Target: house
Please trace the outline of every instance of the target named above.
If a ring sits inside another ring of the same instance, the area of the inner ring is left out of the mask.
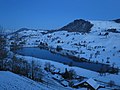
[[[62,82],[61,80],[61,85],[63,85],[65,87],[69,86],[69,82],[65,80],[63,80]]]
[[[61,77],[63,76],[56,74],[54,74],[52,78],[58,81],[60,81],[64,79],[64,78]]]
[[[91,79],[86,79],[80,82],[73,85],[74,89],[75,88],[83,87],[88,89],[86,90],[97,90],[101,87],[100,86],[94,79],[90,78]]]

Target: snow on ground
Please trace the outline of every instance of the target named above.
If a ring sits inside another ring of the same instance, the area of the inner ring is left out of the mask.
[[[65,68],[69,69],[67,70],[74,69],[76,72],[76,74],[81,76],[89,78],[93,78],[100,81],[107,82],[107,83],[111,80],[115,82],[116,85],[120,85],[120,79],[119,81],[120,77],[120,72],[119,75],[112,74],[108,74],[104,76],[100,76],[99,73],[92,71],[77,67],[71,67],[67,65],[65,65],[61,63],[56,62],[48,60],[40,59],[32,57],[26,56],[17,55],[19,56],[17,57],[23,58],[28,61],[31,62],[33,59],[38,65],[39,63],[42,67],[43,68],[44,68],[44,64],[47,62],[49,62],[57,68],[59,68],[61,72],[65,72]]]
[[[94,27],[91,29],[96,30],[104,30],[113,28],[120,29],[120,25],[119,24],[114,22],[115,21],[99,21],[95,20],[97,21],[93,20],[95,21],[91,20],[90,21],[93,25],[94,23]]]
[[[20,76],[15,74],[8,71],[0,71],[0,90],[50,90],[48,88],[43,86],[44,85],[41,85],[34,81]]]
[[[38,31],[31,30],[19,32],[24,38],[25,42],[26,40],[26,45],[25,43],[24,47],[35,47],[39,45],[41,41],[42,42],[47,43],[49,47],[51,47],[56,48],[57,46],[58,45],[62,47],[63,49],[70,50],[78,52],[73,56],[82,57],[92,60],[90,61],[97,61],[101,63],[105,63],[108,61],[111,63],[106,63],[111,65],[114,63],[116,67],[120,67],[120,46],[119,48],[120,42],[120,33],[117,33],[109,32],[109,34],[108,36],[104,36],[105,33],[108,32],[107,29],[115,28],[118,31],[120,31],[120,24],[116,23],[112,21],[89,21],[94,24],[90,33],[88,34],[83,34],[74,32],[60,31],[55,32],[46,34],[42,34],[41,32],[43,31],[36,30]],[[98,51],[100,53],[96,55],[95,55]],[[102,33],[101,34],[101,35],[98,34]]]
[[[7,71],[0,71],[0,90],[70,90],[72,89],[68,89],[62,86],[58,85],[54,82],[54,83],[52,81],[54,81],[49,79],[48,83],[49,82],[52,82],[47,84],[44,84],[39,82],[39,83],[32,80],[28,78],[20,76],[11,72]],[[52,85],[51,83],[52,83],[53,83]]]
[[[25,38],[23,38],[26,42],[25,46],[23,47],[35,47],[39,45],[41,41],[42,42],[47,43],[49,47],[51,47],[56,48],[57,46],[58,45],[62,47],[63,49],[73,51],[74,51],[78,52],[72,55],[79,57],[83,57],[91,60],[92,61],[97,61],[101,63],[109,64],[110,65],[114,64],[115,66],[120,68],[120,33],[119,33],[108,32],[107,29],[115,29],[118,31],[120,31],[120,24],[116,23],[112,21],[89,21],[94,24],[90,33],[86,34],[82,34],[77,32],[75,32],[59,31],[51,33],[45,34],[43,34],[39,31],[27,30],[29,31],[20,32],[20,34]],[[76,67],[70,67],[67,65],[62,64],[60,63],[47,60],[40,59],[34,58],[37,62],[41,64],[42,63],[49,62],[55,66],[56,68],[60,68],[62,72],[66,69],[65,68],[71,69],[72,68],[76,71],[78,75],[90,78],[93,78],[101,81],[108,82],[111,80],[112,80],[116,83],[114,84],[120,85],[120,80],[119,82],[120,76],[120,75],[110,74],[105,75],[107,76],[101,76],[96,72],[91,71],[84,69]],[[26,56],[24,56],[25,59],[29,61],[31,61],[33,58]],[[108,36],[105,36],[105,32],[106,34],[107,32],[109,33]],[[106,62],[109,61],[109,63]],[[18,56],[21,57],[23,56]]]

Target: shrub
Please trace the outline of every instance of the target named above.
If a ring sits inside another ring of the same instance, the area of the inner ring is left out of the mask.
[[[115,82],[111,80],[110,80],[108,84],[110,88],[111,87],[115,85]]]
[[[75,73],[74,69],[70,69],[68,72],[67,68],[66,68],[64,73],[62,74],[63,78],[68,79],[72,79],[76,78],[76,71]]]
[[[56,49],[58,52],[62,50],[63,50],[61,46],[57,46]]]

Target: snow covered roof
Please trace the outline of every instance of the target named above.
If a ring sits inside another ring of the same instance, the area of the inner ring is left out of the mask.
[[[62,80],[62,77],[59,75],[55,74],[54,76],[53,74],[53,78],[60,80]]]
[[[90,85],[95,89],[97,89],[100,85],[93,79],[91,78],[86,81],[89,85]]]
[[[61,82],[62,85],[67,86],[70,84],[68,82],[64,80],[64,81]]]
[[[91,79],[84,79],[83,81],[75,83],[74,86],[77,86],[81,84],[86,82],[87,83],[92,87],[95,89],[96,89],[100,86],[94,79],[90,78]]]
[[[74,83],[74,86],[76,86],[83,83],[87,81],[87,79],[85,79],[80,82]]]

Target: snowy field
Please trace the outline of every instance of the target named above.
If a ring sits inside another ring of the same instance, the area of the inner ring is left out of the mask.
[[[36,47],[41,43],[39,42],[47,43],[49,48],[50,47],[56,48],[57,46],[61,46],[63,49],[77,52],[78,53],[72,55],[78,57],[83,57],[92,61],[108,64],[112,66],[114,64],[115,67],[120,67],[120,33],[119,33],[109,32],[106,30],[111,29],[115,29],[119,32],[120,32],[120,24],[116,23],[112,21],[89,21],[94,24],[90,33],[83,34],[74,32],[60,31],[55,32],[46,34],[42,34],[42,32],[46,32],[47,31],[33,30],[29,30],[27,31],[25,30],[18,33],[21,35],[23,41],[25,41],[25,43],[24,47]],[[108,35],[108,36],[103,35],[108,32],[109,34]],[[8,36],[9,38],[11,37],[9,36]],[[12,43],[12,40],[11,41]]]
[[[56,84],[55,82],[54,85],[49,84],[45,84],[38,82],[36,82],[32,80],[22,76],[20,76],[11,72],[7,71],[0,71],[0,90],[73,90],[71,89],[66,89],[66,88]]]
[[[23,77],[20,76],[15,74],[8,71],[0,71],[0,90],[50,90],[48,88],[43,85],[41,85],[34,81],[30,79]]]
[[[44,64],[47,62],[49,62],[57,68],[55,69],[60,69],[61,72],[65,72],[65,68],[69,69],[67,70],[74,69],[76,72],[76,74],[84,77],[96,79],[96,80],[106,82],[107,83],[111,80],[113,80],[114,81],[116,85],[120,85],[120,79],[119,81],[120,77],[120,72],[119,75],[112,74],[108,74],[105,76],[100,76],[100,74],[96,72],[92,71],[77,67],[71,67],[67,65],[65,65],[61,63],[55,62],[53,61],[40,59],[27,56],[21,56],[19,55],[16,57],[23,58],[29,62],[31,62],[33,60],[38,64],[42,66],[42,68],[44,68]]]

